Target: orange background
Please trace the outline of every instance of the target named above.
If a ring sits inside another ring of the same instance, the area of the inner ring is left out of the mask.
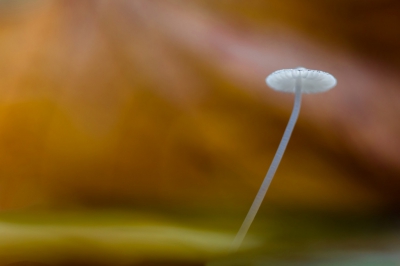
[[[160,246],[150,244],[135,253],[135,247],[142,247],[140,238],[133,237],[137,246],[115,253],[106,245],[108,263],[147,261],[182,261],[201,264],[224,253],[246,213],[268,168],[290,115],[293,95],[273,91],[265,85],[264,78],[276,69],[302,67],[329,72],[337,78],[339,85],[327,93],[304,96],[300,118],[253,229],[254,249],[249,239],[249,250],[263,250],[274,257],[276,248],[286,254],[298,251],[299,243],[324,243],[325,250],[331,250],[331,245],[346,246],[351,240],[361,244],[353,249],[362,250],[382,236],[385,250],[394,246],[380,231],[372,236],[370,228],[383,228],[396,233],[400,200],[400,115],[399,40],[400,6],[396,1],[296,1],[292,0],[246,1],[175,1],[171,0],[127,1],[26,0],[0,2],[0,206],[3,223],[54,226],[53,221],[71,220],[74,225],[88,222],[93,226],[103,223],[95,217],[110,217],[115,228],[126,222],[152,224],[153,218],[162,227],[171,219],[178,227],[227,233],[221,245],[210,253],[195,247],[189,252],[173,246],[169,238]],[[13,246],[18,230],[4,229],[3,248],[0,257],[4,262],[35,261],[52,264],[71,260],[95,261],[99,247],[95,243],[74,251],[83,241],[96,241],[84,230],[77,232],[77,244],[67,244],[69,223],[57,231],[63,233],[47,245],[38,236],[27,240],[23,237]],[[279,225],[274,230],[277,239],[268,238],[269,222],[276,220]],[[72,251],[49,257],[49,246]],[[306,233],[282,239],[289,227]],[[29,248],[33,242],[43,246],[34,257]],[[336,227],[320,226],[333,219],[341,220]],[[361,226],[369,228],[357,235],[350,233]],[[302,218],[298,230],[290,222]],[[137,219],[129,215],[144,214],[146,218]],[[216,238],[205,239],[211,247]],[[333,242],[335,232],[342,237]],[[278,240],[280,247],[270,245]]]

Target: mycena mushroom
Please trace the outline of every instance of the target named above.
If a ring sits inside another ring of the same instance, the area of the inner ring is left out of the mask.
[[[299,115],[300,110],[302,93],[315,93],[327,91],[336,85],[336,79],[330,74],[322,71],[305,69],[306,68],[297,68],[295,69],[286,69],[275,71],[266,78],[266,83],[275,90],[279,91],[295,93],[295,98],[293,110],[277,151],[275,155],[268,171],[244,221],[241,226],[233,242],[232,250],[237,250],[240,246],[250,226],[251,225],[269,187],[275,173],[281,160],[290,138],[295,124]]]

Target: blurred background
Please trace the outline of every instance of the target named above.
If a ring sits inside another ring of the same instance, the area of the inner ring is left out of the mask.
[[[400,265],[400,74],[400,2],[393,0],[250,0],[246,1],[232,0],[0,0],[0,264],[17,266],[42,265],[377,265]],[[338,85],[329,92],[304,96],[302,110],[287,150],[258,215],[240,251],[234,254],[229,252],[231,242],[250,206],[274,155],[291,112],[294,95],[273,91],[265,85],[264,78],[275,70],[300,66],[326,71],[337,77]]]

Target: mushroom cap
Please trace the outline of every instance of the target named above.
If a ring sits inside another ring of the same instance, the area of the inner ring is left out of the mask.
[[[298,68],[294,69],[285,69],[276,71],[269,75],[266,79],[266,83],[272,88],[277,91],[290,92],[295,93],[295,83],[297,78],[300,77],[301,79],[301,87],[302,93],[315,93],[327,91],[335,86],[337,82],[335,78],[330,74],[322,71],[316,70],[312,70],[304,68]]]

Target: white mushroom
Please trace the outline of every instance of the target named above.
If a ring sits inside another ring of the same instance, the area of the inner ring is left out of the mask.
[[[296,122],[300,111],[302,93],[315,93],[327,91],[336,85],[336,79],[328,73],[322,71],[305,69],[300,67],[295,69],[286,69],[275,71],[266,78],[266,83],[275,90],[286,92],[291,92],[295,93],[295,100],[293,110],[277,151],[261,186],[254,200],[246,217],[233,242],[232,249],[234,252],[239,248],[263,200],[284,153]]]

